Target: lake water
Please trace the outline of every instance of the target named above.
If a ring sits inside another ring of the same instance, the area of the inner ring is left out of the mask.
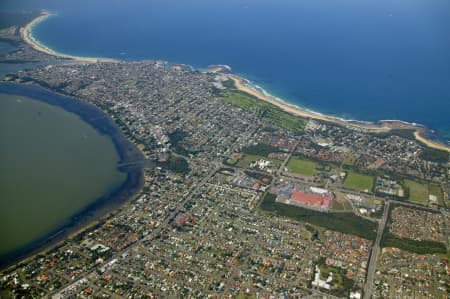
[[[118,171],[117,164],[120,158],[110,137],[101,133],[78,116],[59,107],[26,97],[0,93],[0,137],[2,145],[0,149],[0,229],[0,257],[28,245],[71,222],[71,218],[101,197],[107,196],[119,188],[126,180],[126,174]]]

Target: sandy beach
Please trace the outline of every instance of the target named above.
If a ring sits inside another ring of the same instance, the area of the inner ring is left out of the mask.
[[[449,152],[450,154],[450,147],[442,144],[437,143],[427,139],[421,135],[421,131],[420,130],[416,130],[414,133],[415,139],[423,143],[429,147],[432,148]]]
[[[350,121],[305,110],[287,104],[268,96],[261,92],[246,85],[244,79],[235,75],[226,75],[232,80],[233,80],[237,89],[276,106],[288,112],[301,117],[334,123],[347,127],[361,129],[368,132],[377,133],[388,132],[392,129],[396,129],[400,128],[405,129],[411,129],[415,130],[414,135],[417,140],[422,143],[431,148],[446,151],[450,153],[450,147],[427,139],[421,135],[424,130],[423,128],[415,125],[406,123],[399,121],[382,121],[378,124],[373,124],[355,121]]]
[[[348,121],[333,117],[300,109],[282,102],[274,99],[252,88],[248,87],[245,83],[244,79],[234,75],[228,75],[228,77],[234,81],[237,89],[274,105],[290,113],[306,118],[319,120],[323,121],[330,122],[349,127],[354,127],[366,130],[373,132],[386,132],[391,129],[385,126],[380,126],[375,124],[361,123],[352,121]]]
[[[21,38],[35,50],[59,58],[66,59],[70,59],[79,62],[91,63],[104,62],[113,62],[118,61],[113,59],[100,58],[90,57],[85,57],[70,55],[59,53],[43,45],[33,37],[32,33],[33,27],[50,17],[55,15],[45,11],[40,16],[34,19],[24,27],[20,29]]]

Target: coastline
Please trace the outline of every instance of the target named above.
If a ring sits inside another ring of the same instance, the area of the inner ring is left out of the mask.
[[[334,123],[345,127],[352,128],[361,129],[371,133],[385,133],[395,129],[407,129],[414,130],[414,136],[416,140],[431,148],[448,152],[450,153],[450,146],[447,146],[428,139],[423,136],[426,129],[422,126],[405,122],[400,120],[382,120],[377,123],[373,123],[353,120],[347,120],[311,111],[286,103],[279,99],[264,93],[246,84],[247,80],[236,75],[230,74],[226,74],[227,78],[231,79],[234,83],[237,90],[246,93],[259,99],[267,102],[287,112],[305,118]]]
[[[380,126],[373,124],[355,121],[349,121],[326,115],[303,109],[300,108],[281,101],[271,96],[265,94],[257,90],[246,85],[246,80],[242,78],[235,75],[228,75],[228,79],[229,78],[234,81],[236,88],[240,91],[244,92],[278,107],[285,111],[290,113],[304,118],[308,118],[317,120],[322,121],[335,123],[344,126],[350,127],[354,127],[376,133],[388,132],[390,130],[388,127]]]
[[[50,17],[56,15],[43,10],[43,12],[41,15],[34,19],[24,27],[20,28],[20,34],[22,39],[35,50],[61,59],[68,59],[73,60],[79,62],[91,63],[104,62],[117,62],[117,60],[105,58],[85,57],[65,54],[57,52],[43,45],[37,40],[33,36],[32,31],[35,26],[44,21]]]
[[[445,151],[450,153],[450,146],[433,141],[423,136],[426,130],[422,126],[401,121],[402,120],[386,120],[375,123],[353,120],[348,120],[307,110],[285,102],[275,97],[260,91],[247,85],[248,80],[233,74],[225,73],[224,75],[233,80],[237,89],[250,95],[274,105],[292,114],[309,119],[313,119],[333,123],[350,128],[362,130],[372,133],[385,133],[395,129],[407,129],[414,130],[414,136],[416,140],[431,148]],[[104,62],[119,62],[115,59],[74,56],[57,52],[43,45],[31,35],[33,27],[55,14],[43,11],[42,15],[38,16],[24,27],[20,29],[21,36],[24,41],[37,51],[59,58],[73,60],[77,62],[91,63]],[[210,65],[212,73],[223,73],[232,69],[227,65]]]
[[[414,136],[416,140],[424,144],[428,147],[440,150],[449,152],[450,154],[450,147],[443,144],[438,143],[428,139],[423,136],[422,137],[423,131],[423,130],[418,129],[414,132]]]

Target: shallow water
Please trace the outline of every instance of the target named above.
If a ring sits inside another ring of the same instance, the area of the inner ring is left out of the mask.
[[[119,172],[116,166],[119,160],[119,156],[110,137],[99,133],[97,130],[74,114],[52,105],[25,97],[0,93],[0,138],[2,142],[0,149],[0,207],[0,256],[14,251],[44,236],[70,222],[73,216],[98,199],[114,191],[122,185],[126,178],[126,174]]]

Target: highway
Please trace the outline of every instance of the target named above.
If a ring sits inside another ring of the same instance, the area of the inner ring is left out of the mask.
[[[364,299],[368,299],[371,298],[372,291],[373,285],[373,276],[375,272],[376,268],[378,254],[380,249],[380,244],[381,240],[387,220],[388,216],[390,201],[386,199],[382,218],[380,219],[379,226],[376,239],[371,252],[370,260],[367,272],[366,281],[364,289]]]

